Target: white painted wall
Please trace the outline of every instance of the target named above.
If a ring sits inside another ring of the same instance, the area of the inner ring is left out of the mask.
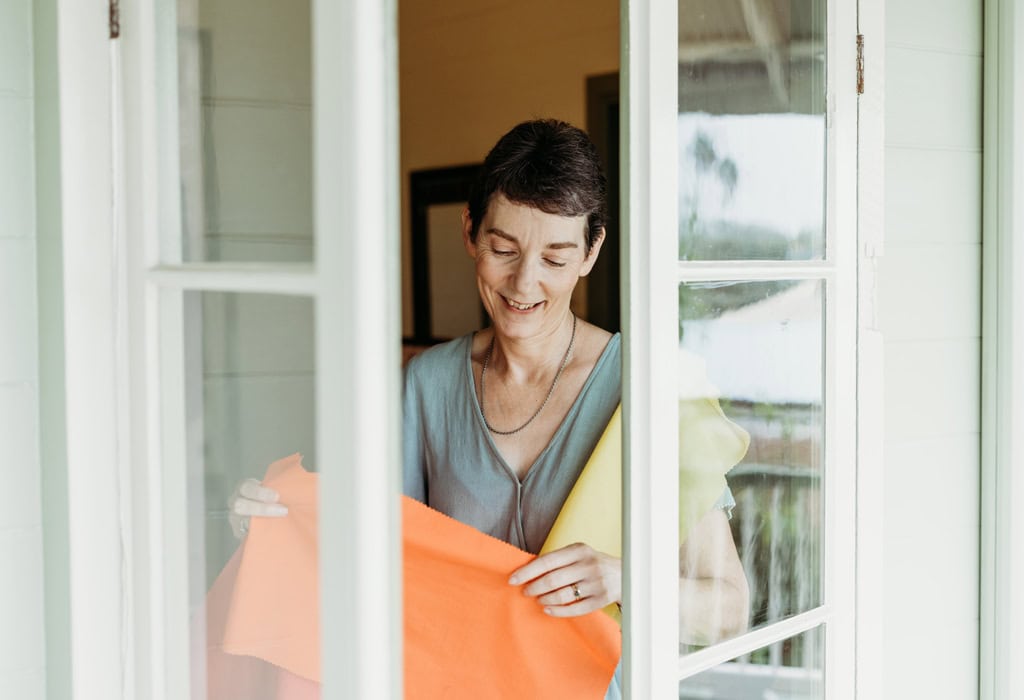
[[[884,647],[886,697],[960,700],[976,697],[977,689],[980,427],[981,177],[982,3],[978,0],[886,0],[886,247],[879,269],[879,307],[886,355],[885,420],[885,468]]]
[[[0,512],[0,670],[0,697],[32,700],[45,698],[43,538],[40,486],[39,422],[38,417],[39,391],[36,284],[36,241],[34,125],[33,27],[31,0],[12,0],[0,4],[0,204],[0,449],[3,453],[0,475],[5,495]]]

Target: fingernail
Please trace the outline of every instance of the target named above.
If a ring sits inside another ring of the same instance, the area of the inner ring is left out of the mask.
[[[515,585],[519,583],[520,581],[519,577],[517,575],[513,575],[508,579],[508,583],[511,585]]]
[[[553,614],[553,610],[551,608],[547,607],[545,608],[544,609],[544,613],[548,615],[552,615]]]
[[[282,516],[287,515],[288,511],[287,507],[282,505],[278,505],[271,508],[271,512],[275,515]]]

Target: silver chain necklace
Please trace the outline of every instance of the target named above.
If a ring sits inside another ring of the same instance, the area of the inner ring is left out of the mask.
[[[568,363],[574,345],[577,323],[576,316],[572,314],[573,321],[571,338],[561,364],[543,401],[534,414],[523,424],[517,428],[507,431],[496,430],[487,420],[484,407],[485,403],[484,396],[485,376],[494,347],[495,339],[493,334],[483,363],[480,381],[480,404],[481,412],[485,425],[491,433],[504,436],[512,435],[520,432],[532,423],[548,403],[560,378]]]

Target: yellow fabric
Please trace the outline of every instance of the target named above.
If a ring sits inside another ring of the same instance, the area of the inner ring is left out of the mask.
[[[717,399],[712,397],[679,400],[679,464],[680,542],[684,542],[690,530],[712,507],[726,488],[725,474],[745,456],[750,442],[749,433],[726,417]]]
[[[597,445],[561,509],[540,551],[543,554],[582,541],[597,550],[616,557],[621,557],[622,528],[621,523],[621,406],[615,411]],[[616,604],[605,607],[605,612],[616,620],[622,621]]]
[[[725,473],[743,458],[749,446],[749,434],[725,416],[717,399],[712,396],[681,400],[679,404],[679,503],[680,513],[679,530],[680,542],[684,542],[693,525],[713,506],[726,487]],[[584,542],[597,550],[621,558],[622,530],[621,503],[622,499],[621,470],[621,405],[615,412],[562,508],[541,550],[543,554],[577,542]],[[605,608],[606,613],[620,621],[620,614],[615,605]]]

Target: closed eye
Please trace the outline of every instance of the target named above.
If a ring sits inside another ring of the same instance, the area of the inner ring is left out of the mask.
[[[553,260],[549,259],[545,259],[546,262],[553,267],[560,268],[565,267],[566,263]]]

